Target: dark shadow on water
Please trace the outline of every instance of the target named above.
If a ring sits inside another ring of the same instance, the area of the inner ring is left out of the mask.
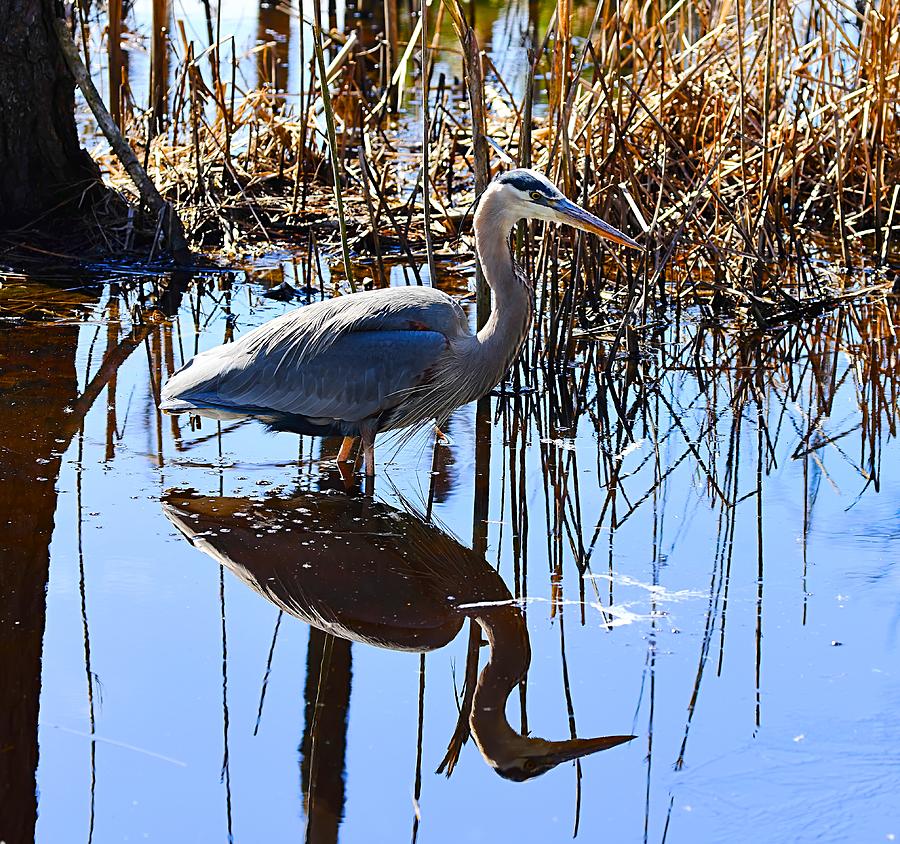
[[[74,433],[70,409],[79,396],[74,357],[80,330],[74,325],[53,329],[53,344],[47,343],[47,328],[26,326],[11,330],[0,330],[0,394],[0,450],[0,524],[0,739],[0,839],[11,842],[33,840],[37,815],[36,772],[38,761],[38,723],[46,595],[49,572],[49,547],[54,525],[57,497],[55,484],[63,454]]]

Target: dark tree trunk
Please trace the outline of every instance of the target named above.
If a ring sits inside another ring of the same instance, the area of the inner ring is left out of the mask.
[[[74,83],[65,66],[52,29],[53,0],[0,0],[0,230],[15,228],[47,218],[48,212],[83,202],[99,189],[99,169],[79,144],[74,117]]]

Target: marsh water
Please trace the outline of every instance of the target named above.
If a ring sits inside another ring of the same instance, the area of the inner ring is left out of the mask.
[[[340,442],[272,434],[253,421],[193,424],[157,411],[160,384],[193,355],[333,290],[327,261],[279,254],[246,270],[148,276],[137,270],[94,268],[82,275],[4,276],[0,304],[0,840],[11,842],[562,841],[888,841],[900,834],[900,676],[900,482],[897,478],[898,309],[894,302],[862,303],[762,332],[736,318],[717,325],[703,308],[656,314],[630,359],[606,358],[612,325],[582,335],[564,355],[530,348],[514,378],[485,401],[456,411],[440,444],[427,428],[402,445],[380,439],[374,492],[346,482],[333,465]],[[507,607],[523,618],[532,662],[505,709],[515,731],[549,739],[633,734],[635,739],[519,783],[497,775],[460,719],[467,673],[486,663],[488,649],[469,633],[479,605]],[[507,40],[527,9],[486,9],[489,29]],[[474,314],[470,276],[442,272],[439,284]],[[289,304],[264,295],[285,280],[300,290]],[[394,265],[389,284],[415,283],[404,266]],[[256,9],[236,20],[256,39]],[[413,576],[402,566],[423,559],[430,565]]]
[[[262,295],[282,277],[283,264],[264,272],[177,280],[133,322],[137,297],[127,276],[80,289],[75,281],[7,280],[2,293],[3,698],[3,841],[236,840],[399,841],[416,833],[420,841],[569,839],[633,841],[881,841],[897,834],[900,583],[896,569],[900,488],[895,479],[896,310],[890,305],[864,306],[765,334],[712,331],[691,314],[651,337],[643,360],[598,378],[598,341],[584,343],[567,369],[548,380],[537,371],[534,392],[506,393],[456,412],[436,453],[428,430],[399,450],[381,444],[374,500],[364,506],[333,469],[338,443],[269,434],[255,423],[192,426],[155,410],[159,383],[186,358],[291,307]],[[411,548],[432,547],[449,569],[496,570],[526,619],[533,662],[506,710],[513,727],[550,739],[634,733],[635,740],[521,783],[498,777],[470,739],[449,779],[435,773],[455,732],[468,652],[467,633],[433,642],[422,664],[414,640],[382,647],[327,635],[303,622],[304,588],[291,590],[286,570],[312,567],[325,585],[303,587],[350,628],[349,613],[387,628],[423,626],[434,612],[398,590],[397,572],[360,569],[354,537],[386,535],[385,519]],[[410,527],[430,534],[416,546]]]

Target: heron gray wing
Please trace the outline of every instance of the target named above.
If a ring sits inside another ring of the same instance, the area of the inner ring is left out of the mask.
[[[444,293],[429,287],[391,288],[339,297],[290,311],[249,332],[237,341],[200,353],[172,376],[163,388],[161,407],[172,411],[187,409],[196,396],[213,394],[224,390],[224,381],[233,377],[250,379],[242,389],[248,389],[253,379],[273,381],[269,388],[276,389],[282,378],[291,379],[291,372],[314,362],[345,338],[355,333],[409,331],[414,334],[431,331],[450,340],[469,333],[465,314],[456,302]]]
[[[319,353],[297,365],[284,366],[282,360],[273,355],[253,358],[237,355],[202,387],[179,397],[188,407],[212,406],[257,411],[264,410],[305,417],[316,422],[358,422],[377,415],[398,405],[415,389],[427,381],[430,372],[448,346],[448,341],[442,334],[432,331],[365,331],[346,334]]]
[[[271,321],[249,333],[239,342],[248,354],[276,355],[286,365],[311,359],[347,334],[366,331],[419,330],[435,331],[451,339],[469,332],[464,312],[454,300],[442,292],[428,286],[385,289],[338,297],[295,310]]]

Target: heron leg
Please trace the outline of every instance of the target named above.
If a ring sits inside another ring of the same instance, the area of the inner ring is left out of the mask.
[[[375,475],[375,465],[374,442],[364,444],[364,459],[365,473],[367,477]]]
[[[450,437],[442,431],[447,425],[449,420],[449,416],[445,416],[442,418],[434,418],[435,442],[445,445],[450,445],[451,441]]]
[[[336,461],[339,463],[345,463],[350,461],[350,454],[355,443],[356,437],[344,437],[337,456]]]
[[[375,458],[374,447],[375,435],[374,431],[363,431],[361,434],[364,459],[365,473],[367,477],[374,476],[375,472]]]

